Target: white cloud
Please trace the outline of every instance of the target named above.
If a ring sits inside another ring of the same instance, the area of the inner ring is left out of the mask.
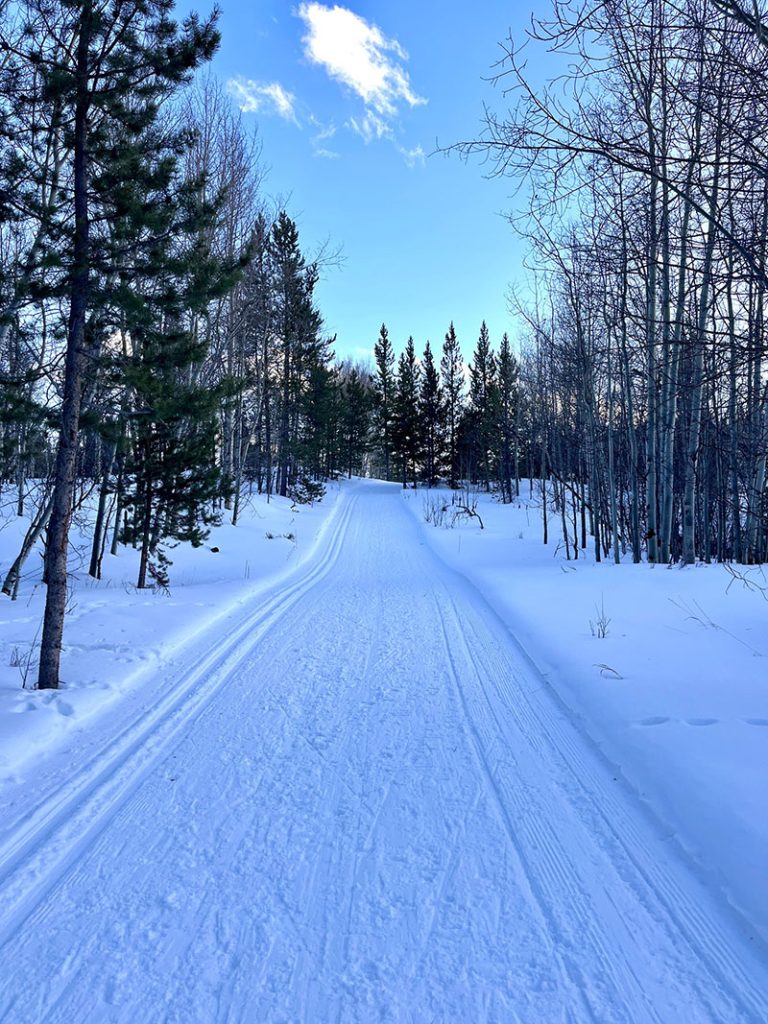
[[[426,154],[420,143],[410,149],[399,144],[391,127],[387,122],[369,111],[362,119],[350,118],[345,125],[362,137],[366,144],[374,140],[385,139],[390,140],[409,168],[426,166]]]
[[[331,139],[336,135],[337,129],[334,124],[324,124],[312,115],[310,115],[310,122],[318,130],[314,137],[314,141],[323,141]]]
[[[409,167],[424,166],[426,162],[426,154],[420,144],[410,149],[402,147],[398,147],[399,151],[404,158]]]
[[[341,154],[329,148],[324,144],[335,137],[337,133],[336,125],[332,123],[325,123],[316,118],[311,112],[309,115],[309,122],[316,130],[315,134],[311,137],[311,142],[314,155],[328,159],[338,159]]]
[[[362,137],[367,144],[375,139],[392,138],[393,134],[392,128],[388,122],[373,112],[368,110],[363,117],[359,119],[353,117],[347,122],[347,126]]]
[[[298,125],[298,121],[295,110],[295,96],[289,92],[278,82],[264,83],[238,78],[232,78],[227,81],[227,90],[235,99],[243,113],[260,113],[275,114]]]
[[[331,77],[347,86],[361,97],[367,109],[366,116],[376,116],[382,122],[395,117],[402,102],[411,107],[427,102],[412,89],[409,77],[401,62],[407,60],[407,54],[396,40],[387,38],[378,27],[346,8],[336,5],[329,7],[317,2],[302,2],[297,12],[307,26],[307,32],[303,39],[306,56],[313,62],[323,67]],[[371,137],[382,137],[375,129]]]

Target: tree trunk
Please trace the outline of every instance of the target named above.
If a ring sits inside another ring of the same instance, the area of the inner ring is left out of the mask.
[[[89,101],[89,50],[92,16],[92,2],[83,2],[80,21],[76,65],[76,97],[74,127],[73,182],[75,221],[70,301],[60,434],[56,460],[46,559],[46,575],[47,587],[37,685],[39,689],[58,688],[60,683],[60,661],[67,597],[67,560],[74,488],[79,426],[86,361],[86,318],[89,301],[90,273],[87,142]]]

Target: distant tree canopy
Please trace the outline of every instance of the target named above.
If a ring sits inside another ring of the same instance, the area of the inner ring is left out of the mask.
[[[490,157],[498,173],[526,179],[528,201],[514,221],[530,243],[531,299],[512,299],[520,337],[493,338],[484,322],[463,350],[450,317],[439,351],[423,339],[392,339],[384,323],[374,339],[371,366],[337,358],[317,302],[317,285],[327,256],[307,252],[288,210],[271,208],[262,191],[260,146],[213,78],[199,75],[219,45],[216,15],[174,21],[171,2],[21,0],[0,6],[0,486],[29,527],[17,557],[4,576],[3,593],[16,597],[26,558],[43,538],[47,594],[38,685],[56,687],[67,593],[68,526],[92,489],[97,496],[89,572],[99,578],[104,557],[129,543],[141,551],[137,586],[169,586],[174,543],[202,544],[211,525],[226,514],[236,525],[247,489],[307,502],[322,496],[325,481],[339,473],[377,475],[408,486],[476,485],[512,502],[525,476],[541,504],[545,541],[554,516],[569,558],[591,546],[597,558],[762,563],[768,557],[766,308],[768,291],[768,175],[763,128],[768,122],[768,34],[763,8],[730,0],[642,0],[556,4],[550,17],[533,20],[525,51],[563,54],[563,66],[544,87],[530,85],[521,49],[509,42],[500,75],[512,104],[504,118],[488,113],[483,134],[458,148]]]

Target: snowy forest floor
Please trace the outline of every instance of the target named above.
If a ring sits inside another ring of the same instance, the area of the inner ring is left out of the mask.
[[[474,493],[485,530],[473,519],[459,520],[453,528],[425,528],[425,535],[437,554],[478,588],[515,635],[577,723],[685,851],[709,886],[719,890],[745,917],[749,929],[768,941],[768,798],[763,776],[768,754],[768,578],[761,568],[743,570],[745,583],[718,565],[674,566],[633,565],[628,555],[619,566],[609,559],[597,564],[591,547],[576,560],[566,560],[558,516],[550,516],[548,547],[542,544],[541,500],[532,496],[526,480],[519,500],[505,507],[489,495]],[[420,521],[429,498],[450,504],[451,492],[403,492],[404,499]]]
[[[758,593],[732,587],[722,567],[671,569],[570,562],[541,543],[536,509],[479,499],[486,530],[472,522],[448,531],[423,524],[424,493],[366,481],[339,486],[322,505],[295,513],[285,504],[255,505],[241,528],[221,527],[202,550],[177,549],[170,597],[141,594],[129,587],[131,552],[110,563],[110,578],[95,586],[76,576],[61,694],[23,692],[12,652],[33,643],[41,597],[31,577],[15,605],[5,601],[0,624],[0,1019],[14,1024],[48,1021],[345,1021],[756,1024],[767,1019],[764,765],[768,762],[764,602]],[[605,639],[590,634],[597,603],[611,619]],[[13,546],[13,522],[0,535],[3,563]]]
[[[74,523],[70,557],[70,596],[62,657],[62,687],[59,691],[35,692],[36,660],[45,594],[41,581],[42,561],[39,548],[29,557],[17,602],[0,595],[0,785],[22,778],[28,762],[46,755],[84,729],[89,729],[93,720],[126,694],[134,701],[154,700],[169,685],[175,657],[195,643],[206,649],[239,618],[252,600],[293,569],[311,552],[340,494],[339,484],[332,484],[321,504],[297,507],[286,498],[246,495],[238,528],[229,525],[227,511],[201,548],[182,543],[171,549],[170,591],[136,589],[139,552],[121,545],[115,558],[105,553],[101,581],[87,575],[94,511],[92,502],[86,504]],[[3,578],[18,551],[29,520],[13,514],[11,497],[0,520],[0,574]]]

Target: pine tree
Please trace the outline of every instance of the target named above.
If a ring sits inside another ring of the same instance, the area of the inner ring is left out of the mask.
[[[298,379],[299,348],[302,326],[301,321],[306,311],[306,264],[299,246],[298,231],[295,222],[282,210],[271,232],[270,251],[274,268],[275,314],[275,328],[280,345],[280,411],[277,460],[277,489],[281,496],[287,496],[292,466],[291,429],[297,414],[297,401],[300,390]]]
[[[296,447],[297,462],[304,470],[299,481],[294,483],[293,496],[298,500],[312,501],[321,497],[325,490],[321,481],[332,475],[335,468],[336,442],[339,408],[338,386],[333,365],[334,354],[332,349],[333,339],[325,339],[315,334],[311,344],[305,335],[302,354],[302,383],[299,401],[299,434]],[[321,325],[318,316],[317,329]]]
[[[519,367],[512,351],[507,333],[504,333],[500,347],[498,361],[498,406],[499,428],[499,476],[503,502],[511,502],[513,497],[513,477],[515,497],[519,492],[519,476],[518,457],[519,441],[517,434],[517,424],[519,409]]]
[[[480,477],[485,484],[486,490],[490,490],[492,451],[497,445],[498,405],[498,390],[496,376],[496,360],[491,348],[487,325],[483,320],[478,341],[469,370],[470,380],[469,408],[467,412],[468,427],[469,469],[470,476],[474,478]]]
[[[462,411],[462,398],[464,390],[463,360],[452,321],[445,337],[441,362],[441,375],[445,404],[449,484],[453,489],[458,486],[460,476],[459,453],[459,427]]]
[[[390,461],[392,450],[392,428],[394,412],[395,382],[395,357],[386,326],[382,324],[374,349],[376,372],[375,378],[376,418],[381,450],[384,456],[384,465],[385,479],[390,480]]]
[[[413,338],[409,337],[405,350],[399,358],[394,405],[393,432],[393,447],[401,466],[403,488],[407,488],[409,469],[415,487],[416,485],[417,464],[421,447],[421,426],[418,405],[420,386],[420,374],[415,354]]]
[[[307,262],[301,250],[297,225],[285,212],[281,211],[272,229],[269,246],[274,297],[273,328],[279,348],[276,370],[277,384],[275,389],[279,397],[279,425],[277,441],[277,491],[282,496],[287,496],[298,480],[302,451],[306,452],[306,431],[304,437],[308,389],[319,387],[321,376],[325,386],[331,386],[327,375],[327,365],[331,357],[328,342],[321,338],[322,319],[314,301],[314,291],[318,278],[316,265]],[[301,495],[311,499],[311,491],[306,474],[300,483]],[[294,496],[299,497],[299,491],[294,490]]]
[[[245,473],[248,452],[253,439],[254,455],[250,472],[256,480],[259,493],[271,494],[273,483],[273,452],[272,437],[276,398],[276,380],[277,376],[274,341],[276,317],[278,312],[274,285],[276,277],[272,263],[272,227],[262,212],[256,219],[252,235],[252,258],[244,274],[242,291],[242,329],[244,341],[244,357],[241,414],[243,419],[241,430],[243,439],[238,460],[239,464],[238,479]],[[238,484],[235,489],[235,512],[239,512],[239,499],[240,489]]]
[[[144,0],[140,3],[117,0],[107,9],[90,1],[61,3],[53,21],[47,0],[36,0],[24,6],[30,29],[24,41],[25,58],[45,80],[45,101],[69,127],[59,140],[66,149],[71,179],[71,201],[62,213],[62,223],[74,223],[64,256],[68,316],[61,418],[46,561],[47,590],[38,680],[39,688],[57,688],[67,592],[67,548],[73,502],[78,436],[86,377],[94,355],[87,324],[94,300],[93,281],[95,267],[94,228],[99,219],[99,194],[94,195],[95,178],[110,164],[120,167],[121,153],[113,141],[124,131],[134,137],[157,119],[159,103],[173,93],[200,63],[211,58],[219,42],[214,18],[202,22],[194,15],[188,16],[181,31],[168,15],[172,5],[166,0]],[[33,34],[40,20],[48,27],[44,42]]]
[[[217,214],[217,205],[203,202],[199,180],[179,181],[175,160],[159,160],[166,170],[144,175],[142,193],[149,201],[139,205],[124,204],[120,238],[132,242],[133,266],[110,296],[119,314],[126,345],[125,354],[108,360],[113,373],[125,389],[125,403],[131,423],[131,446],[123,463],[124,505],[132,513],[127,537],[141,548],[137,587],[146,587],[149,578],[166,587],[169,561],[162,542],[188,541],[198,547],[217,518],[212,501],[227,489],[216,458],[220,405],[231,383],[225,378],[213,388],[197,374],[208,353],[205,321],[209,304],[232,287],[241,266],[215,258],[210,251],[211,228]],[[148,182],[154,179],[155,191],[148,192]],[[142,181],[139,166],[134,181]]]
[[[423,476],[429,488],[435,486],[439,477],[444,454],[445,441],[444,432],[444,404],[440,378],[434,360],[429,341],[427,341],[423,355],[421,381],[418,404],[421,426],[423,453]]]
[[[357,366],[341,367],[341,447],[344,467],[350,479],[354,473],[362,474],[367,453],[374,399],[372,382],[369,374]]]

